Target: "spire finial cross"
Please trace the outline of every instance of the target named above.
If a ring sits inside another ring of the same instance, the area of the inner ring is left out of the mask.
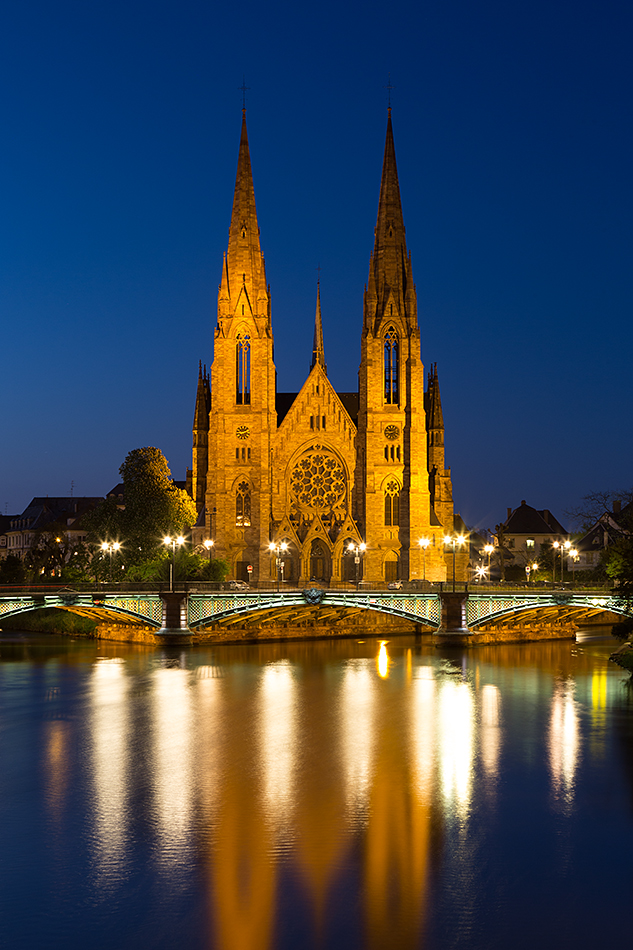
[[[317,271],[317,283],[320,284],[320,278],[321,266],[319,263],[316,269]]]
[[[245,76],[243,76],[243,82],[241,87],[238,87],[242,93],[243,103],[243,112],[247,111],[246,110],[246,92],[250,90],[250,87],[247,87],[245,83]]]
[[[388,74],[388,83],[383,88],[387,89],[388,93],[388,105],[389,115],[391,112],[391,94],[393,89],[396,87],[392,85],[391,80],[390,71]]]

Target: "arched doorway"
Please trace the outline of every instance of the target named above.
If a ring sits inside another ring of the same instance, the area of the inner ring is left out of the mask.
[[[310,553],[310,580],[317,581],[324,583],[329,583],[331,575],[331,561],[329,551],[324,543],[318,539],[312,541]]]
[[[396,552],[391,551],[387,553],[384,563],[384,577],[386,582],[389,583],[398,579],[399,569],[399,560]]]

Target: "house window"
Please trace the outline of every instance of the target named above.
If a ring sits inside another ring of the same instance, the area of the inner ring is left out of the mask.
[[[534,549],[535,544],[535,540],[530,538],[526,539],[526,548],[529,549]]]
[[[236,340],[236,403],[245,405],[251,403],[250,388],[250,336],[246,333],[238,333]]]
[[[388,404],[398,404],[399,400],[398,388],[399,368],[399,343],[397,334],[393,326],[390,326],[385,333],[384,344],[385,402]]]

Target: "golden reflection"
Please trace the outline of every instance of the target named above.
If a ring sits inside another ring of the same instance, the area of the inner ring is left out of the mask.
[[[407,738],[395,718],[384,714],[377,723],[376,762],[370,789],[370,806],[365,839],[364,896],[366,922],[367,946],[379,950],[388,947],[411,950],[419,945],[419,937],[424,917],[430,850],[432,813],[430,783],[426,777],[420,784],[419,775],[413,775],[407,757]],[[411,705],[410,722],[416,748],[422,749],[422,765],[427,777],[432,765],[432,754],[419,734],[427,729],[433,694],[428,680],[416,680],[412,698],[420,703]]]
[[[480,740],[481,756],[484,768],[489,777],[497,777],[501,742],[501,731],[500,727],[501,719],[500,711],[501,705],[501,696],[498,687],[487,683],[481,690],[481,719]]]
[[[575,777],[579,752],[579,731],[578,716],[574,699],[575,683],[571,680],[556,683],[551,705],[549,736],[549,757],[554,797],[569,805],[573,804]]]
[[[61,820],[67,787],[69,763],[68,758],[68,723],[53,719],[46,724],[46,771],[47,801],[56,821]]]
[[[103,884],[110,878],[117,881],[124,865],[128,841],[130,711],[129,706],[129,680],[126,674],[124,661],[118,658],[108,659],[102,658],[94,665],[91,679],[90,700],[91,775],[94,795],[94,856]]]
[[[297,742],[296,727],[296,686],[291,665],[286,659],[263,667],[260,683],[258,721],[259,733],[259,750],[262,772],[262,791],[265,809],[269,819],[273,820],[279,831],[284,823],[288,823],[294,800],[294,773]]]
[[[189,685],[191,674],[187,669],[163,668],[154,671],[152,675],[152,722],[153,742],[152,771],[154,804],[159,851],[166,867],[184,863],[192,832],[193,802],[193,776],[192,701]]]
[[[474,749],[474,718],[473,699],[470,686],[465,682],[457,683],[446,679],[440,686],[438,731],[441,781],[443,797],[446,804],[461,820],[466,819],[471,802],[472,790],[472,776]]]
[[[433,794],[435,763],[437,685],[431,667],[419,667],[413,680],[409,706],[411,756],[416,794],[421,803],[430,803]]]
[[[364,816],[367,808],[369,787],[371,776],[374,734],[375,677],[370,671],[369,662],[364,660],[350,660],[345,666],[340,695],[340,720],[341,754],[345,780],[345,794],[348,811],[358,817]]]
[[[389,659],[386,647],[387,641],[380,641],[380,647],[376,662],[378,674],[383,679],[388,677],[389,665]]]
[[[607,703],[607,670],[595,670],[592,675],[591,682],[591,698],[593,710],[605,710]]]

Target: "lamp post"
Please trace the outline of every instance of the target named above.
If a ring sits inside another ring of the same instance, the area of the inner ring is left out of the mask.
[[[119,542],[103,542],[101,545],[101,550],[105,553],[109,553],[109,578],[111,584],[112,582],[112,554],[120,550],[121,546]]]
[[[175,577],[175,556],[176,546],[182,546],[184,543],[184,537],[180,536],[173,538],[169,536],[165,536],[163,540],[164,545],[168,547],[171,546],[172,550],[172,560],[170,564],[170,592],[174,593]]]
[[[214,546],[214,541],[211,539],[206,539],[203,541],[203,545],[207,552],[208,556],[209,562],[211,561],[211,553]]]
[[[347,549],[349,552],[354,554],[356,581],[356,589],[359,590],[359,578],[361,558],[366,550],[366,545],[363,541],[357,544],[350,542]]]
[[[424,537],[418,540],[418,545],[422,548],[423,552],[423,581],[426,582],[426,551],[431,543],[431,539]]]
[[[564,542],[554,541],[552,547],[558,551],[560,548],[561,564],[561,585],[562,587],[564,576],[564,557],[566,552],[568,552],[571,547],[571,542],[568,540]],[[555,553],[554,555],[553,580],[555,584]]]
[[[280,587],[280,580],[283,581],[283,577],[284,563],[281,555],[286,553],[289,548],[288,543],[284,541],[276,545],[273,541],[269,545],[269,551],[275,554],[275,561],[277,584],[277,590],[279,593]]]
[[[491,543],[484,546],[484,552],[487,556],[487,562],[488,576],[489,580],[491,579],[490,568],[491,560],[491,556],[494,551],[494,547]]]
[[[451,536],[447,535],[444,538],[444,544],[452,547],[452,591],[455,592],[455,568],[456,546],[459,545],[460,547],[466,542],[466,538],[462,535],[454,535]]]
[[[575,565],[578,559],[579,555],[578,551],[573,548],[569,552],[569,554],[572,559],[572,585],[575,589],[576,582],[575,579]]]

